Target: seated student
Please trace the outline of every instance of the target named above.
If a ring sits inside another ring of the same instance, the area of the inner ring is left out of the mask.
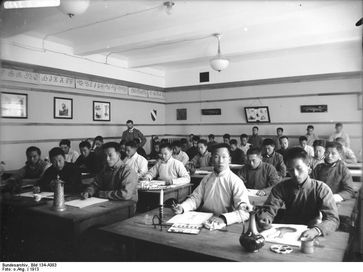
[[[202,139],[197,142],[198,149],[198,154],[194,156],[190,163],[194,165],[195,168],[199,168],[204,167],[211,166],[212,162],[211,161],[211,154],[207,149],[207,141],[203,139]]]
[[[171,144],[173,151],[173,158],[178,160],[182,162],[184,166],[188,163],[189,159],[188,155],[185,152],[181,150],[181,142],[179,141],[175,141]]]
[[[315,140],[319,140],[318,134],[317,136],[314,132],[314,126],[312,125],[308,125],[307,128],[307,134],[305,135],[307,139],[307,145],[312,146],[313,146],[313,144]]]
[[[58,147],[54,147],[49,152],[49,157],[52,164],[45,172],[39,181],[34,191],[36,192],[43,191],[54,191],[54,182],[57,178],[57,175],[64,183],[64,192],[71,194],[79,194],[82,190],[81,173],[79,169],[75,164],[66,162],[65,157],[64,151]]]
[[[198,154],[198,142],[200,139],[198,136],[194,136],[193,139],[192,143],[192,147],[189,148],[186,152],[189,158],[194,158],[194,156]]]
[[[272,187],[280,181],[280,179],[274,166],[268,163],[262,162],[261,149],[253,147],[248,150],[247,155],[247,164],[245,165],[239,170],[238,175],[243,181],[248,189],[258,189],[257,195],[263,196],[269,193]]]
[[[211,212],[216,216],[213,221],[229,225],[242,222],[248,220],[249,216],[248,210],[252,208],[250,204],[247,191],[245,186],[237,176],[229,168],[229,164],[231,159],[229,153],[229,146],[226,144],[218,144],[214,146],[212,158],[213,164],[213,172],[203,178],[199,185],[189,197],[181,204],[174,207],[174,211],[179,214],[185,212],[196,210],[204,212]]]
[[[339,137],[334,140],[342,145],[342,149],[341,158],[346,164],[352,164],[357,163],[357,159],[353,151],[348,147],[346,145],[344,138],[340,137]]]
[[[102,162],[99,158],[95,152],[91,152],[91,144],[87,141],[82,141],[79,145],[80,152],[81,154],[76,161],[75,164],[80,169],[81,173],[90,173],[95,174],[99,172],[101,170],[102,166]]]
[[[102,146],[104,142],[104,140],[102,136],[96,136],[94,139],[93,144],[93,148],[92,146],[93,151],[97,153],[98,152],[99,152],[103,153]]]
[[[257,126],[254,126],[252,129],[252,135],[250,136],[248,141],[252,146],[253,147],[261,148],[262,146],[263,139],[262,137],[258,135],[259,129]]]
[[[279,139],[283,136],[283,131],[284,131],[282,127],[278,127],[276,130],[276,136],[273,137],[273,141],[275,142],[275,150],[277,150],[281,148]]]
[[[343,124],[339,122],[335,124],[335,132],[330,135],[328,140],[332,142],[333,141],[337,138],[343,138],[346,146],[349,147],[350,147],[350,138],[348,134],[343,131]]]
[[[305,136],[301,136],[300,135],[299,140],[300,147],[304,149],[307,153],[310,158],[310,159],[314,157],[314,151],[313,147],[307,144],[307,137]]]
[[[71,143],[70,140],[66,139],[62,139],[59,144],[59,147],[64,151],[65,157],[66,162],[75,163],[75,162],[79,156],[79,153],[76,151],[70,148],[71,147]]]
[[[137,153],[142,156],[146,159],[147,157],[146,152],[142,146],[141,145],[141,140],[139,138],[135,138],[137,139],[134,139],[135,144],[136,142],[137,148]]]
[[[185,184],[190,182],[190,177],[183,163],[177,160],[172,157],[172,151],[171,147],[169,143],[160,146],[162,156],[162,160],[160,160],[145,174],[144,179],[147,180],[152,180],[156,178],[159,180],[165,181],[165,184],[168,185],[177,184],[175,185]]]
[[[155,142],[153,145],[153,149],[149,155],[148,158],[149,160],[154,159],[152,160],[157,160],[161,158],[160,153],[160,142]]]
[[[123,162],[137,173],[138,177],[142,177],[148,170],[148,161],[142,156],[137,153],[137,145],[135,141],[130,141],[126,143],[126,157],[123,161]]]
[[[215,140],[215,135],[213,134],[209,134],[208,137],[208,151],[211,152],[215,144],[216,146],[217,142]]]
[[[183,152],[187,152],[188,148],[189,150],[188,143],[188,142],[186,138],[183,138],[180,140],[181,144],[181,149]]]
[[[257,224],[263,229],[268,229],[273,221],[279,209],[285,205],[286,209],[283,217],[279,223],[290,224],[301,224],[306,225],[310,228],[304,232],[301,236],[310,239],[320,236],[325,236],[331,232],[334,232],[339,226],[340,221],[336,204],[333,198],[333,194],[331,190],[327,185],[320,181],[309,178],[309,158],[305,150],[299,147],[293,147],[287,153],[287,168],[292,178],[281,182],[272,188],[271,192],[263,206],[256,214]],[[322,220],[320,220],[320,213],[322,216]]]
[[[278,175],[281,179],[285,177],[286,175],[286,166],[283,159],[283,156],[275,151],[275,143],[272,139],[268,138],[263,141],[264,152],[265,151],[263,155],[263,162],[269,163],[274,166],[277,171]]]
[[[280,140],[280,144],[281,148],[275,151],[278,153],[282,155],[284,160],[285,166],[286,164],[286,152],[288,151],[289,147],[289,141],[287,136],[281,136],[279,142]]]
[[[245,154],[246,155],[248,150],[251,146],[250,142],[249,144],[248,141],[248,135],[246,134],[242,134],[241,133],[240,138],[241,143],[239,147]]]
[[[26,149],[26,153],[27,161],[25,162],[25,166],[20,169],[13,174],[8,180],[13,191],[19,191],[22,185],[22,179],[37,179],[41,178],[45,171],[50,165],[41,159],[41,150],[37,147],[31,146]]]
[[[223,137],[223,143],[228,144],[229,146],[230,142],[230,138],[231,138],[230,134],[224,134]]]
[[[106,157],[107,165],[96,177],[95,181],[82,192],[81,196],[84,198],[95,196],[112,200],[131,200],[136,203],[138,199],[137,184],[138,186],[138,177],[136,172],[121,161],[119,144],[115,142],[108,142],[103,145],[103,149]]]
[[[340,154],[342,150],[341,144],[334,142],[327,142],[326,147],[324,163],[317,165],[312,172],[312,178],[325,182],[331,189],[333,193],[334,200],[337,202],[350,199],[354,196],[353,182],[351,174],[347,167],[341,159]]]
[[[242,150],[237,147],[237,140],[233,139],[230,142],[230,149],[231,163],[234,164],[245,164],[246,159],[246,155],[245,154]]]
[[[315,140],[313,144],[314,152],[314,156],[311,160],[310,163],[310,167],[313,171],[318,164],[324,163],[325,155],[324,157],[325,151],[325,141],[323,140]]]
[[[121,160],[124,160],[125,159],[127,155],[126,154],[126,142],[125,140],[121,140],[119,145],[120,151],[120,156]]]
[[[189,134],[187,142],[188,149],[194,146],[193,141],[194,141],[193,138],[195,137],[194,134]]]

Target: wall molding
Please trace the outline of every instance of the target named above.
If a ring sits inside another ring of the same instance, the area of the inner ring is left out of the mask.
[[[102,126],[113,127],[111,126],[125,127],[126,129],[126,124],[114,123],[52,123],[44,122],[46,123],[38,122],[28,122],[30,123],[22,122],[4,122],[2,121],[6,119],[2,117],[1,122],[1,126],[98,126],[96,127]],[[135,127],[144,126],[142,127],[151,126],[166,126],[163,124],[139,124],[135,123]]]
[[[238,126],[269,126],[288,125],[302,125],[306,126],[310,124],[313,125],[333,125],[338,122],[340,122],[344,124],[344,125],[349,124],[361,124],[361,122],[359,121],[338,121],[330,122],[326,121],[328,122],[281,122],[261,123],[243,123],[239,122],[227,123],[179,123],[168,123],[164,125],[167,126],[231,126],[229,125]]]

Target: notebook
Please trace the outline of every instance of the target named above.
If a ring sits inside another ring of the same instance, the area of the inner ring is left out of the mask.
[[[83,200],[79,199],[65,202],[66,205],[78,208],[84,208],[92,205],[101,203],[109,201],[108,199],[104,199],[95,197],[91,197]]]
[[[168,230],[168,232],[178,233],[191,234],[198,234],[203,226],[203,222],[204,223],[214,215],[211,213],[207,213],[191,211],[192,212],[188,212],[181,214],[176,215],[170,219],[167,223],[168,224],[173,224]]]

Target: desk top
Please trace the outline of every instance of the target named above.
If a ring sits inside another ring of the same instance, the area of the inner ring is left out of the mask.
[[[269,249],[272,244],[266,242],[265,246],[257,253],[248,253],[239,245],[239,238],[242,231],[242,224],[235,224],[227,227],[227,232],[217,231],[211,231],[204,229],[197,235],[192,235],[172,233],[167,232],[166,227],[161,232],[159,228],[155,228],[151,225],[144,225],[144,213],[131,218],[99,229],[105,232],[115,234],[121,237],[126,237],[153,243],[205,255],[228,261],[251,261],[255,262],[268,261],[297,261],[301,262],[326,261],[342,261],[348,244],[349,234],[342,232],[335,232],[327,237],[319,237],[320,243],[323,247],[315,247],[315,252],[312,254],[302,254],[296,246],[291,254],[278,254],[274,253]],[[168,207],[165,211],[165,221],[173,216],[172,211]],[[158,209],[148,212],[158,214]]]
[[[350,169],[362,169],[363,167],[362,163],[352,163],[350,164],[346,164],[346,166]]]

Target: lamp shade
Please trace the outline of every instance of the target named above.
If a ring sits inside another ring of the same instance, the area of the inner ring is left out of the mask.
[[[90,3],[89,0],[61,0],[60,9],[70,16],[70,17],[81,14],[85,12],[89,6]]]
[[[210,65],[214,70],[219,72],[227,68],[229,64],[229,60],[225,58],[220,55],[219,55],[214,58],[210,60]]]

